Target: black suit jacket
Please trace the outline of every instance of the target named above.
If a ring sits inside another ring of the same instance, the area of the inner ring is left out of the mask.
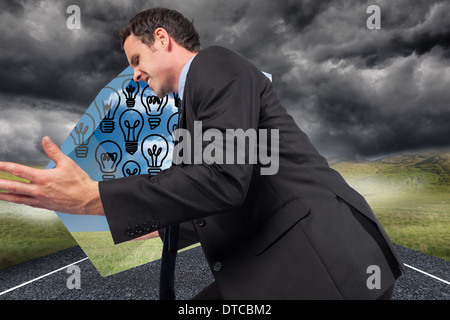
[[[270,80],[245,58],[222,47],[210,47],[201,51],[192,62],[187,78],[183,100],[184,110],[180,125],[194,135],[194,121],[202,121],[202,130],[219,129],[226,137],[226,129],[279,129],[279,169],[275,175],[260,175],[262,164],[194,164],[194,154],[190,155],[192,163],[174,166],[154,176],[141,175],[100,183],[100,194],[114,242],[119,243],[168,226],[181,223],[181,242],[184,246],[199,240],[224,299],[376,299],[391,287],[404,269],[387,235],[364,198],[349,186],[337,171],[332,169],[282,106]],[[369,283],[379,280],[380,287],[373,288]],[[378,266],[379,274],[372,274],[372,266]],[[203,142],[202,147],[208,146],[208,142]]]

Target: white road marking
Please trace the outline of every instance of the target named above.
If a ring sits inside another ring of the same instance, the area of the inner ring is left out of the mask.
[[[85,258],[80,260],[53,271],[41,276],[14,287],[0,293],[0,296],[9,292],[38,280],[57,272],[67,268],[72,265],[79,263],[88,259],[88,257]],[[433,275],[416,268],[411,266],[407,264],[403,264],[407,267],[440,281],[450,286],[450,282],[437,277]]]
[[[424,274],[428,276],[438,280],[449,285],[450,285],[450,282],[437,277],[433,275],[416,268],[406,264],[403,264],[407,267]]]
[[[43,278],[47,276],[67,268],[72,265],[76,264],[88,259],[88,257],[85,258],[80,260],[63,267],[36,278],[19,285],[9,289],[0,293],[0,296],[4,294],[9,292],[26,285]]]

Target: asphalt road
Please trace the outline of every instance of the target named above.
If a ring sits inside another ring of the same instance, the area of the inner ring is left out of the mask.
[[[0,270],[0,300],[158,300],[158,289],[160,261],[155,261],[103,278],[88,259],[80,247],[74,247],[9,267]],[[450,262],[440,259],[400,246],[395,246],[404,263],[408,265],[406,273],[398,280],[394,291],[393,300],[450,300]],[[200,247],[196,248],[180,253],[177,260],[176,280],[177,300],[188,300],[214,280],[212,276]],[[72,264],[79,267],[80,277],[80,288],[69,289],[67,283],[72,273],[68,273],[68,266]]]

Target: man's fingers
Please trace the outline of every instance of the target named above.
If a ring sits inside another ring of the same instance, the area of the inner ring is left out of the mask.
[[[14,203],[19,204],[21,204],[29,206],[36,208],[45,208],[38,200],[30,196],[17,194],[7,193],[0,192],[0,200]]]
[[[36,175],[36,171],[40,169],[36,169],[22,165],[14,163],[6,162],[0,162],[0,171],[3,171],[11,174],[15,176],[29,181],[33,181]]]
[[[64,154],[56,144],[47,136],[42,139],[42,145],[44,149],[44,150],[50,159],[54,161],[56,164],[65,158]]]
[[[8,180],[0,179],[0,190],[3,190],[13,194],[34,195],[35,187],[35,186],[29,183],[11,180]]]

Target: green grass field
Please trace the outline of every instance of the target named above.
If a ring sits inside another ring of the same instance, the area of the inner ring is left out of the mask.
[[[390,237],[393,243],[421,252],[450,261],[450,188],[441,188],[437,191],[405,192],[393,192],[379,193],[367,195],[365,197]]]
[[[134,241],[130,241],[114,245],[110,232],[73,232],[72,235],[102,276],[105,277],[154,260],[160,259],[162,250],[162,242],[160,238],[155,238],[147,240]]]
[[[0,201],[0,268],[6,267],[12,265],[55,252],[72,247],[78,244],[73,238],[56,214],[47,210],[31,208],[26,206]],[[0,171],[0,179],[9,179],[13,180],[26,181],[15,177],[7,173]],[[30,165],[36,168],[43,168],[46,166],[40,165]]]
[[[359,162],[347,161],[335,163],[332,167],[342,174],[349,184],[361,193],[369,203],[390,237],[393,243],[450,261],[450,151],[430,151],[418,153],[407,153],[383,158],[376,161],[365,161]]]
[[[376,161],[344,161],[334,163],[333,168],[340,172],[348,182],[366,198],[394,243],[440,258],[450,261],[450,153],[446,152],[430,153],[406,154],[384,158]],[[69,233],[55,213],[0,201],[0,268],[18,263],[67,248],[79,244],[103,276],[111,274],[157,259],[161,251],[161,241],[158,239],[128,242],[114,246],[109,232],[91,232]],[[0,172],[0,178],[15,179],[10,175]]]
[[[35,209],[20,205],[13,204],[5,202],[0,202],[0,268],[15,264],[45,255],[71,247],[76,246],[76,242],[56,214],[52,212],[40,209]]]

